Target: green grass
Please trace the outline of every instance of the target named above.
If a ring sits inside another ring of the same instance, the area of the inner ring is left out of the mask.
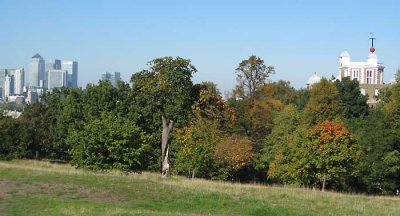
[[[36,161],[20,161],[0,162],[0,215],[400,215],[400,199],[393,197],[373,197],[357,195],[351,195],[287,187],[273,187],[215,182],[202,180],[191,180],[181,177],[161,178],[158,174],[148,173],[127,175],[119,172],[95,173],[83,170],[77,170],[68,165],[60,165]]]

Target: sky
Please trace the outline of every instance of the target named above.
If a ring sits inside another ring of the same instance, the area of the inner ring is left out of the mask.
[[[178,56],[190,59],[198,71],[194,76],[194,82],[213,81],[222,92],[229,91],[237,84],[235,70],[240,62],[252,55],[256,55],[264,60],[266,65],[273,65],[277,72],[269,77],[270,81],[284,80],[289,81],[296,88],[304,88],[308,78],[315,73],[329,78],[338,74],[339,54],[346,49],[350,54],[352,61],[365,61],[369,53],[371,31],[377,39],[374,43],[379,61],[385,65],[384,82],[390,82],[400,64],[400,0],[382,0],[378,1],[366,0],[342,0],[326,1],[304,0],[254,1],[216,0],[187,1],[181,0],[157,1],[153,0],[141,1],[129,0],[97,1],[67,0],[0,0],[0,68],[25,68],[27,75],[29,59],[37,53],[47,59],[62,59],[79,61],[78,85],[84,86],[88,83],[97,83],[103,72],[120,72],[124,81],[129,81],[132,74],[147,68],[147,62],[155,58],[166,56]]]

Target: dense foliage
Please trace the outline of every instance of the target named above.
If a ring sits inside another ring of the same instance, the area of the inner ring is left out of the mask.
[[[251,56],[238,64],[236,72],[238,82],[230,97],[223,99],[216,85],[211,82],[193,83],[192,76],[197,70],[188,59],[167,57],[159,58],[149,62],[149,68],[132,75],[130,83],[120,82],[116,88],[106,81],[88,85],[84,88],[61,88],[42,95],[41,102],[26,106],[21,116],[15,119],[0,115],[0,160],[19,158],[47,159],[68,162],[78,167],[96,170],[117,169],[127,171],[160,171],[160,166],[167,165],[170,173],[209,179],[286,184],[293,184],[330,190],[364,192],[378,194],[393,194],[400,186],[400,82],[389,86],[381,91],[378,104],[373,108],[369,108],[356,80],[345,79],[332,82],[324,78],[310,89],[295,89],[286,81],[269,82],[267,78],[274,73],[274,67],[265,65],[263,60],[256,56]]]

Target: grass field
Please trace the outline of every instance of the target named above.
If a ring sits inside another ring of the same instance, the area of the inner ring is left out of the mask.
[[[68,165],[61,165],[35,161],[20,161],[0,162],[0,215],[400,215],[400,199],[395,197],[372,197],[357,195],[349,195],[327,192],[323,193],[318,191],[286,187],[272,187],[214,182],[202,180],[192,180],[181,177],[161,178],[158,174],[148,173],[126,175],[118,172],[106,173],[97,173],[81,170],[77,170]]]

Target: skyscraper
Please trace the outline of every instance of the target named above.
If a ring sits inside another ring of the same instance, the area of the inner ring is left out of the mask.
[[[5,98],[5,85],[6,77],[9,76],[12,83],[10,83],[12,89],[8,89],[8,94],[18,94],[18,95],[23,93],[23,88],[25,80],[24,77],[24,69],[22,68],[20,69],[1,69],[0,72],[0,98]]]
[[[25,80],[24,68],[20,69],[6,69],[6,74],[10,76],[13,76],[14,82],[14,94],[18,94],[18,95],[23,93],[23,88]]]
[[[108,72],[104,73],[106,74],[102,74],[102,80],[111,82],[111,84],[115,87],[119,86],[118,85],[118,81],[120,81],[121,80],[120,76],[120,72],[114,72],[114,74],[112,74]]]
[[[67,87],[78,87],[77,83],[78,83],[77,79],[78,75],[78,64],[76,61],[72,61],[62,60],[61,64],[61,68],[62,70],[66,70],[68,74],[67,79]]]
[[[29,85],[34,88],[43,88],[45,85],[46,87],[45,76],[45,61],[38,53],[31,58],[29,65]],[[40,86],[40,83],[43,83],[43,86]]]
[[[0,98],[4,99],[4,86],[6,74],[6,70],[4,69],[0,69]]]
[[[62,66],[61,64],[61,60],[57,59],[49,59],[51,60],[47,60],[46,63],[46,72],[50,70],[51,69],[55,69],[60,70]]]
[[[68,74],[66,70],[64,70],[50,69],[48,72],[48,89],[51,90],[55,88],[58,88],[67,86],[67,80]]]
[[[5,93],[4,98],[8,98],[10,96],[14,94],[14,76],[6,75],[4,85],[4,91]]]

